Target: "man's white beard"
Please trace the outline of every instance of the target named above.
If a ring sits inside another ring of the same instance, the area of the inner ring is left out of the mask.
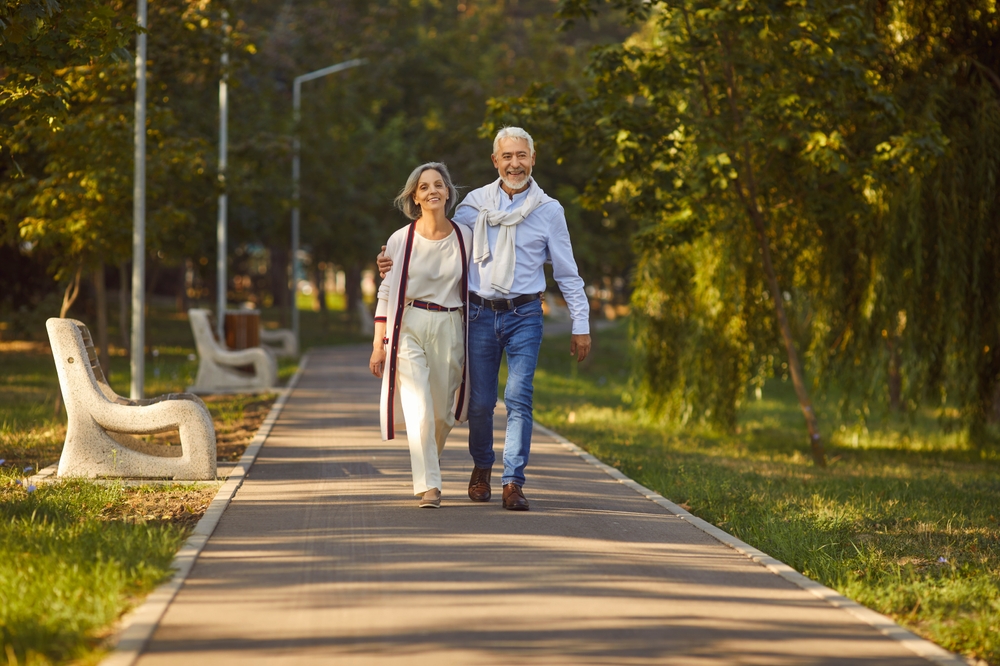
[[[501,176],[501,182],[512,190],[518,190],[523,188],[528,184],[530,176],[530,171],[524,170],[526,171],[519,176],[519,180],[515,180],[511,177],[505,176]]]

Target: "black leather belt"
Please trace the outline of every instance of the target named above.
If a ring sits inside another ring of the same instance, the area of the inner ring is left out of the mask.
[[[453,312],[461,309],[461,306],[457,307],[445,307],[432,302],[428,302],[417,300],[412,300],[409,304],[416,308],[439,312]]]
[[[542,298],[542,293],[528,294],[523,295],[510,299],[485,299],[474,293],[469,293],[469,299],[470,303],[496,311],[507,311]]]

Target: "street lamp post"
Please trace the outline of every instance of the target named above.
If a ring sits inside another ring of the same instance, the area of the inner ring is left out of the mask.
[[[146,149],[146,74],[147,40],[145,29],[148,23],[147,0],[137,0],[138,27],[142,30],[137,36],[136,71],[136,89],[134,130],[133,248],[132,293],[132,321],[130,363],[130,398],[135,399],[144,398],[144,363],[145,269],[145,213],[146,173],[145,169]]]
[[[227,160],[228,116],[228,67],[229,61],[228,44],[229,36],[228,11],[223,10],[222,16],[223,24],[223,50],[221,58],[221,67],[222,71],[219,83],[219,101],[220,115],[218,159],[218,178],[220,189],[218,200],[217,239],[218,246],[217,265],[217,327],[219,340],[225,341],[225,312],[227,300],[227,184],[226,180]]]
[[[297,288],[301,272],[299,259],[300,227],[300,138],[299,134],[301,115],[301,86],[303,82],[323,77],[350,68],[365,64],[365,59],[355,59],[340,63],[296,77],[293,86],[293,113],[294,127],[292,177],[293,183],[293,197],[291,242],[292,268],[291,302],[292,328],[297,344],[300,344],[300,323],[297,305]]]

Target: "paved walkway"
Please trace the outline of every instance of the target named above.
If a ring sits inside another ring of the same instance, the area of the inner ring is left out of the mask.
[[[546,436],[535,439],[525,492],[533,506],[528,514],[502,511],[497,496],[488,505],[469,502],[465,492],[470,469],[465,428],[456,429],[443,456],[444,500],[441,510],[417,510],[411,491],[406,438],[383,444],[378,436],[377,383],[367,372],[367,348],[316,351],[246,480],[160,624],[139,663],[146,666],[183,663],[354,664],[482,664],[512,662],[528,664],[706,664],[926,666],[927,662],[848,614],[803,591],[619,483]]]

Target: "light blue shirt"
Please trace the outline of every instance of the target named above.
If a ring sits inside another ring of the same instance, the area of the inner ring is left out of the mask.
[[[566,302],[572,318],[572,334],[589,334],[589,302],[576,264],[563,208],[557,201],[551,200],[535,209],[517,226],[515,245],[516,264],[510,294],[506,295],[496,292],[488,281],[483,279],[482,270],[492,259],[482,265],[472,262],[469,267],[469,289],[487,299],[514,298],[520,295],[537,293],[545,291],[544,263],[552,263],[553,275]],[[500,210],[507,211],[521,206],[528,193],[527,189],[511,197],[497,185]],[[460,205],[454,215],[454,222],[474,228],[478,212],[473,207]],[[495,255],[498,226],[488,226],[487,235],[491,255]]]

